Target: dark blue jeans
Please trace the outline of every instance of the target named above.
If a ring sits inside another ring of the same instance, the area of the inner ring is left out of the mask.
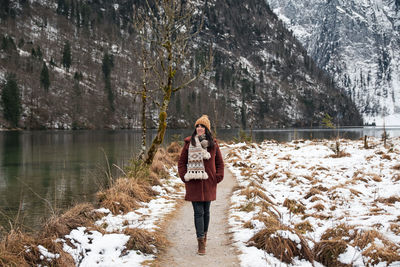
[[[194,213],[194,222],[196,230],[196,234],[197,238],[201,238],[204,237],[204,233],[208,231],[209,222],[210,218],[210,213],[209,213],[211,201],[208,201],[204,202],[192,202]]]

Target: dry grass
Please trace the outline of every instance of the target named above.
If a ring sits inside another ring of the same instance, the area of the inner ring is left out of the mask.
[[[318,188],[314,187],[312,188],[311,188],[309,192],[308,192],[304,198],[306,199],[310,198],[310,197],[315,195],[317,194],[321,194],[321,192]]]
[[[242,204],[239,208],[240,211],[249,212],[254,211],[254,210],[256,206],[254,202],[253,201],[249,201],[247,202]]]
[[[45,224],[43,229],[41,232],[41,236],[44,237],[52,236],[61,237],[70,233],[71,230],[81,226],[88,228],[95,228],[94,224],[93,222],[98,219],[103,215],[95,212],[92,204],[86,203],[82,203],[77,205],[70,209],[60,216],[54,216],[49,219]]]
[[[309,221],[305,221],[294,225],[295,229],[301,233],[301,234],[305,234],[307,232],[313,232],[314,230],[312,226]]]
[[[303,204],[296,201],[297,200],[285,199],[283,206],[288,208],[290,211],[291,212],[295,214],[304,214],[306,208]]]
[[[337,260],[339,255],[343,253],[347,249],[347,245],[348,241],[354,239],[355,236],[354,231],[354,227],[343,224],[341,224],[333,228],[327,229],[321,237],[321,241],[316,244],[313,250],[314,255],[316,260],[326,266],[348,266],[341,263]]]
[[[382,178],[378,175],[376,174],[372,174],[371,176],[373,181],[378,182],[382,182]]]
[[[144,253],[149,254],[154,254],[158,252],[158,251],[162,251],[166,248],[168,243],[166,239],[163,235],[158,234],[154,232],[150,232],[146,230],[137,228],[125,228],[123,233],[131,237],[126,244],[125,251],[130,250],[138,250]]]
[[[109,189],[98,192],[97,195],[98,200],[101,206],[107,208],[114,214],[118,214],[121,212],[126,213],[135,209],[139,207],[138,202],[147,202],[151,200],[153,196],[157,195],[157,192],[151,189],[150,185],[141,180],[137,179],[127,178],[121,178],[116,180],[113,186]]]
[[[301,234],[290,228],[286,226],[279,224],[275,219],[271,219],[266,223],[268,223],[267,228],[260,231],[253,236],[248,242],[249,244],[254,246],[267,252],[273,254],[277,258],[282,261],[286,263],[291,263],[294,257],[307,260],[313,263],[313,255],[305,239]],[[298,243],[290,239],[279,233],[281,230],[292,235],[296,235],[300,242]]]
[[[400,164],[397,164],[393,166],[392,169],[396,170],[400,170]]]
[[[375,265],[381,262],[385,262],[389,264],[395,261],[400,261],[400,247],[392,242],[383,237],[380,233],[375,230],[369,230],[365,231],[358,231],[354,239],[354,245],[360,247],[361,249],[365,249],[362,254],[368,259],[368,265]],[[379,240],[383,245],[379,244],[376,244],[375,240]]]
[[[387,154],[383,154],[381,157],[381,159],[391,160],[391,156]]]
[[[270,182],[275,179],[279,177],[279,175],[276,171],[275,173],[271,174],[268,178]]]
[[[318,211],[321,211],[325,210],[325,206],[323,204],[319,203],[315,205],[314,204],[313,209],[314,209]]]
[[[346,266],[337,261],[338,256],[344,252],[348,245],[357,247],[363,250],[362,254],[368,261],[368,266],[377,264],[380,262],[385,262],[389,264],[392,262],[400,260],[400,247],[382,236],[377,230],[359,230],[345,224],[341,224],[336,227],[328,229],[321,237],[321,241],[315,245],[314,251],[315,259],[326,266]],[[376,244],[376,240],[379,240],[378,244]]]
[[[249,221],[248,221],[245,223],[243,225],[244,228],[253,229],[254,227],[251,220]]]
[[[335,154],[329,156],[329,157],[334,158],[350,157],[352,155],[344,151],[340,151],[339,153],[335,153]]]
[[[71,266],[75,265],[73,258],[63,250],[62,243],[53,241],[64,236],[77,227],[83,226],[101,231],[100,227],[94,226],[94,222],[104,215],[94,211],[93,205],[85,203],[75,206],[61,215],[50,218],[44,225],[42,230],[34,236],[22,232],[18,230],[12,230],[4,236],[0,243],[0,266]],[[148,202],[158,193],[151,189],[151,185],[160,184],[160,178],[168,175],[164,167],[175,165],[181,149],[178,143],[172,143],[166,150],[160,149],[156,154],[153,164],[150,168],[144,168],[136,161],[132,161],[132,165],[127,170],[127,177],[120,178],[112,182],[110,188],[100,191],[97,195],[99,203],[104,207],[109,209],[115,214],[121,212],[127,212],[139,207],[138,202]],[[124,232],[130,236],[126,249],[137,249],[145,253],[156,253],[166,247],[166,242],[164,236],[160,230],[151,233],[144,230],[130,229]],[[60,255],[58,258],[48,262],[47,257],[42,257],[37,245],[42,245],[51,253]]]
[[[354,189],[351,188],[349,189],[352,194],[357,196],[358,198],[358,196],[362,195],[362,193]]]
[[[400,197],[396,196],[390,196],[392,197],[384,198],[378,198],[377,201],[382,203],[389,204],[393,204],[397,202],[400,202]]]
[[[257,197],[266,201],[272,204],[273,204],[272,200],[260,189],[260,186],[249,186],[241,191],[240,194],[246,196],[246,199],[252,199]]]
[[[397,223],[397,224],[392,223],[390,226],[390,230],[397,235],[399,235],[400,237],[400,224]]]
[[[310,202],[313,202],[321,200],[321,198],[317,196],[313,196],[310,200]]]
[[[287,161],[291,160],[291,159],[290,155],[286,155],[283,157],[277,159],[282,160],[287,160]]]
[[[47,266],[57,266],[66,267],[75,265],[73,258],[62,249],[62,244],[53,242],[53,237],[49,237],[44,239],[39,238],[35,238],[18,230],[13,230],[0,242],[0,266],[36,266],[40,265]],[[41,258],[41,254],[38,248],[38,245],[42,245],[48,249],[48,251],[54,254],[59,254],[59,257],[49,262],[46,258]]]
[[[319,262],[325,266],[339,266],[337,267],[345,266],[349,266],[338,261],[338,256],[344,252],[347,248],[347,244],[345,241],[338,239],[334,239],[336,240],[325,240],[318,242],[315,246],[313,250],[313,253],[315,257],[315,260]]]

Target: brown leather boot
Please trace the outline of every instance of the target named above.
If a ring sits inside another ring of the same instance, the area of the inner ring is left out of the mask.
[[[196,239],[198,240],[198,254],[200,255],[204,255],[206,254],[205,245],[205,238],[203,237],[204,238],[200,238]]]
[[[204,244],[206,248],[207,238],[207,232],[203,233],[205,234],[204,237]]]

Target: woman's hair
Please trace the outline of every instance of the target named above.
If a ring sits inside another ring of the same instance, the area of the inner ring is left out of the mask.
[[[206,128],[203,124],[199,124],[201,125],[205,128],[205,132],[206,140],[208,141],[209,147],[213,147],[214,145],[214,140],[211,133],[207,127]],[[195,137],[197,134],[196,129],[195,129],[191,137],[191,143],[194,147],[196,145],[195,141]]]

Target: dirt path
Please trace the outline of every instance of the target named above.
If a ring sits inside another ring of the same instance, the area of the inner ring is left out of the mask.
[[[230,239],[228,224],[228,212],[230,204],[230,198],[233,186],[235,185],[235,180],[229,170],[225,168],[224,180],[218,185],[217,192],[217,200],[211,203],[210,212],[210,221],[207,244],[207,256],[201,256],[197,255],[197,242],[194,225],[193,210],[191,203],[186,201],[181,207],[179,211],[176,213],[176,217],[171,220],[170,225],[167,230],[167,237],[171,243],[171,247],[167,251],[162,257],[160,266],[209,266],[213,267],[239,266],[239,262],[234,248]],[[224,156],[227,151],[222,150]]]

